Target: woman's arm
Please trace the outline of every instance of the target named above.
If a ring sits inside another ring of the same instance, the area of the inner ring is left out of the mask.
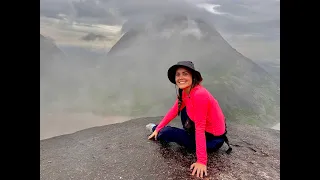
[[[162,120],[157,127],[156,130],[158,132],[172,120],[178,115],[178,99],[177,99],[174,104],[170,109]],[[182,107],[183,109],[184,104],[182,101],[181,109]]]
[[[207,115],[209,102],[206,92],[202,91],[198,91],[194,96],[193,101],[194,111],[194,115],[193,119],[195,123],[196,149],[197,163],[201,163],[202,164],[207,165],[207,154],[206,141],[205,132]]]

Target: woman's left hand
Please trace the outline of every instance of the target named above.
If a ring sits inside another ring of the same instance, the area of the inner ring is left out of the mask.
[[[199,177],[203,178],[203,174],[204,172],[207,177],[207,166],[203,164],[197,163],[193,163],[190,167],[191,171],[193,169],[192,175],[196,175],[194,174],[197,173],[197,177]]]

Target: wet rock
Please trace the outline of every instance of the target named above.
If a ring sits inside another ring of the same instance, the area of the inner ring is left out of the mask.
[[[190,165],[196,161],[195,153],[189,152],[183,148],[173,143],[166,145],[162,145],[156,141],[151,141],[147,139],[149,132],[145,129],[145,125],[150,122],[159,122],[160,118],[141,118],[122,123],[92,128],[77,132],[73,134],[56,137],[40,141],[40,167],[41,179],[106,179],[110,180],[115,179],[147,179],[159,180],[168,179],[197,179],[191,176]],[[263,179],[280,179],[280,132],[272,129],[264,129],[247,125],[233,124],[228,124],[228,135],[230,143],[232,144],[233,150],[229,155],[225,152],[227,148],[225,144],[219,151],[208,153],[208,179],[248,180],[252,179],[256,180]],[[178,120],[174,120],[170,125],[181,127]]]

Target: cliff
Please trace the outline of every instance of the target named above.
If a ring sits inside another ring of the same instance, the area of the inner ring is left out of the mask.
[[[161,117],[155,118],[140,118],[121,123],[87,129],[71,134],[52,138],[40,141],[40,178],[44,180],[47,179],[75,179],[79,180],[96,179],[123,179],[127,180],[134,179],[158,180],[169,179],[196,179],[190,175],[189,167],[196,159],[195,154],[187,152],[182,148],[174,144],[167,147],[162,147],[158,142],[147,140],[149,133],[145,128],[145,125],[150,122],[158,123]],[[241,125],[234,122],[228,124],[228,135],[230,143],[232,144],[233,150],[229,155],[224,152],[227,148],[225,143],[219,152],[208,153],[208,177],[205,179],[226,179],[231,180],[235,179],[239,180],[280,179],[280,131],[246,125]],[[176,119],[169,124],[176,126],[181,127],[178,120]]]

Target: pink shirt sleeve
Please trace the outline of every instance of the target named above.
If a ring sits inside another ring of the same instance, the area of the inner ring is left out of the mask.
[[[200,91],[195,93],[193,98],[194,112],[195,113],[193,119],[195,123],[196,149],[197,162],[202,164],[207,165],[207,154],[206,141],[205,132],[206,124],[206,120],[208,109],[209,102],[208,99],[207,94],[202,91]]]
[[[158,132],[172,120],[178,115],[178,99],[177,99],[174,104],[170,109],[162,120],[158,125],[156,129],[157,132],[158,130]],[[181,110],[184,106],[184,103],[182,101],[181,108]]]

